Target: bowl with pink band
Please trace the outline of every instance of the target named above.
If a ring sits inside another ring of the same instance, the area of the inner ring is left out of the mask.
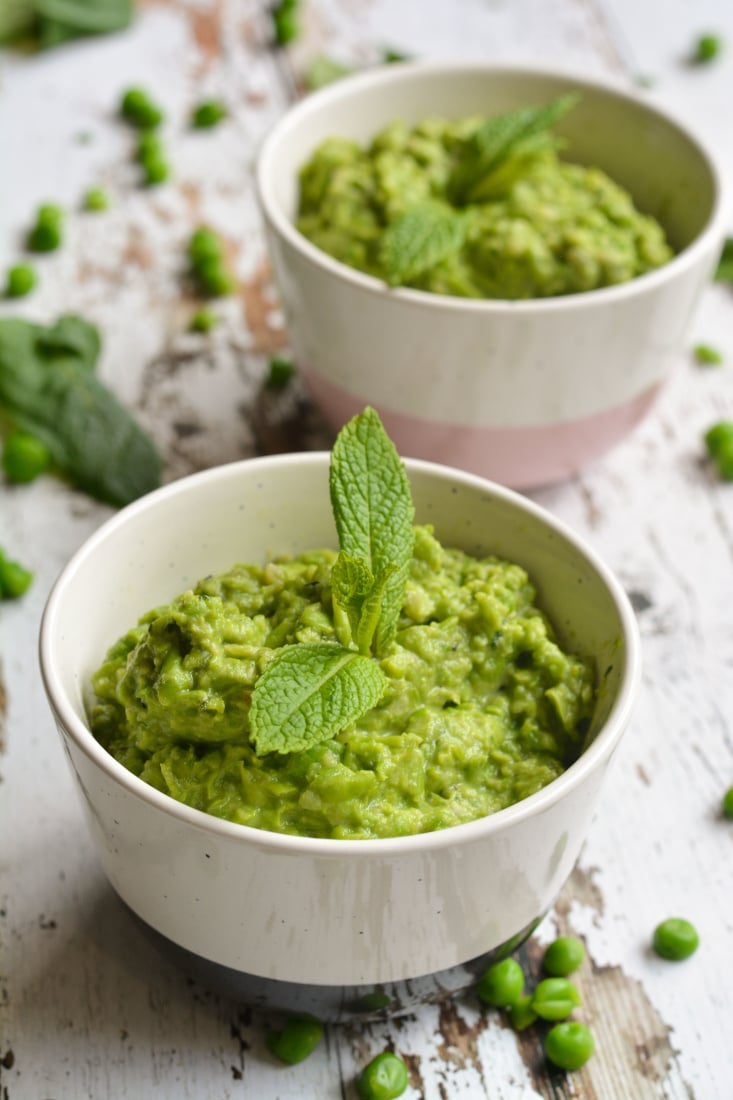
[[[388,66],[349,78],[312,95],[287,112],[265,141],[257,162],[257,185],[274,272],[287,322],[294,357],[308,391],[335,430],[368,403],[376,408],[401,454],[459,467],[515,488],[529,488],[569,477],[621,441],[652,407],[683,348],[691,314],[719,256],[725,226],[720,175],[710,154],[678,120],[627,87],[559,71],[480,64],[417,63]],[[579,104],[561,123],[574,162],[600,167],[631,193],[638,208],[660,220],[675,254],[671,262],[625,283],[563,296],[524,300],[468,299],[391,286],[331,258],[297,230],[298,172],[322,141],[335,135],[365,143],[395,118],[412,125],[433,114],[456,119],[551,101],[569,92],[579,93]]]

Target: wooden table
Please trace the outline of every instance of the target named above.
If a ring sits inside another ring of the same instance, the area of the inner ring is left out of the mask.
[[[733,825],[720,815],[721,794],[733,783],[733,487],[718,482],[703,458],[700,433],[714,420],[733,414],[733,290],[718,284],[707,289],[689,331],[689,346],[705,341],[723,350],[728,364],[718,369],[696,365],[688,347],[655,411],[627,442],[583,475],[534,496],[588,539],[621,577],[639,614],[645,657],[643,685],[631,728],[615,760],[583,856],[557,904],[521,956],[535,972],[542,946],[560,930],[583,937],[590,956],[579,976],[584,1016],[596,1035],[598,1052],[585,1069],[569,1077],[548,1073],[534,1028],[519,1035],[470,997],[396,1021],[332,1028],[311,1059],[295,1068],[281,1067],[265,1052],[263,1020],[194,984],[159,956],[117,901],[96,862],[40,683],[35,654],[39,617],[59,568],[111,511],[48,476],[27,487],[0,486],[0,545],[35,570],[35,582],[24,599],[0,607],[4,724],[0,795],[0,1079],[2,1100],[120,1100],[247,1097],[269,1100],[355,1098],[355,1074],[370,1057],[388,1046],[408,1061],[411,1099],[569,1097],[604,1100],[725,1100],[733,1096]],[[75,310],[96,321],[105,335],[101,374],[153,433],[165,457],[166,478],[256,453],[329,443],[296,383],[278,401],[261,399],[268,358],[288,343],[270,279],[251,180],[256,145],[297,94],[307,62],[321,52],[359,66],[377,63],[385,46],[423,57],[535,60],[649,84],[648,97],[675,110],[719,149],[729,182],[733,182],[733,8],[723,0],[643,2],[629,0],[309,0],[301,39],[286,52],[271,48],[268,14],[256,0],[147,0],[129,33],[68,46],[38,57],[4,56],[0,93],[0,267],[13,263],[37,203],[57,200],[69,210],[66,247],[39,261],[41,289],[0,312],[46,320]],[[207,338],[185,333],[194,304],[182,283],[183,249],[193,226],[205,219],[224,235],[241,290],[220,306],[224,323]],[[175,170],[172,182],[155,190],[140,189],[129,130],[114,117],[121,90],[136,82],[150,89],[167,110],[164,138]],[[672,914],[690,917],[703,942],[694,958],[678,966],[658,960],[648,946],[655,923]],[[186,128],[191,105],[210,93],[226,99],[232,118],[215,131],[198,133]],[[723,34],[728,48],[714,64],[695,68],[686,63],[693,39],[707,29]],[[114,205],[104,216],[79,213],[81,193],[96,182],[108,188]]]

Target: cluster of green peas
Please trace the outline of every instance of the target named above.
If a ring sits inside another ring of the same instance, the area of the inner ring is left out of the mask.
[[[138,140],[136,158],[142,168],[145,185],[152,186],[163,182],[170,177],[170,166],[157,130],[164,120],[164,113],[143,88],[129,88],[123,95],[119,107],[121,117],[140,132]],[[45,203],[38,208],[34,222],[27,235],[26,246],[30,253],[46,253],[55,251],[63,244],[64,212],[57,204]],[[26,296],[36,287],[38,280],[37,271],[31,263],[23,262],[10,267],[7,273],[5,292],[6,298],[18,298]],[[212,128],[228,116],[227,108],[220,99],[202,101],[193,108],[190,121],[194,129]],[[105,189],[94,185],[83,195],[82,208],[89,212],[103,212],[110,208],[110,199]]]
[[[584,962],[585,950],[581,941],[575,937],[563,936],[554,940],[545,951],[542,962],[542,969],[548,976],[540,981],[531,994],[524,994],[525,976],[519,963],[511,957],[504,959],[488,968],[477,983],[476,992],[480,1000],[486,1005],[508,1011],[512,1026],[517,1030],[523,1030],[539,1019],[553,1023],[544,1040],[544,1047],[547,1058],[559,1068],[570,1071],[577,1070],[587,1062],[594,1052],[595,1042],[592,1033],[585,1024],[567,1018],[582,1004],[578,988],[567,978]]]

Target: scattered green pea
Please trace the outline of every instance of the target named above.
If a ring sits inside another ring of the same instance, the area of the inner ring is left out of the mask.
[[[733,480],[733,421],[723,420],[713,425],[704,433],[704,440],[708,453],[715,463],[719,476],[724,480]]]
[[[144,181],[146,185],[153,186],[163,182],[169,178],[170,174],[170,167],[164,156],[151,154],[141,161]]]
[[[564,977],[551,977],[540,981],[533,993],[531,1006],[538,1016],[545,1020],[554,1021],[562,1020],[571,1014],[574,1009],[582,1003],[580,995],[574,984]]]
[[[709,62],[716,58],[720,53],[722,48],[722,39],[718,35],[707,33],[699,36],[696,41],[693,56],[695,62],[704,64]]]
[[[733,785],[724,794],[722,802],[722,810],[725,817],[733,820]]]
[[[723,420],[718,422],[706,431],[704,439],[707,449],[712,458],[716,456],[721,447],[733,441],[733,421]]]
[[[358,1079],[357,1083],[358,1091],[363,1100],[394,1100],[404,1094],[408,1084],[408,1072],[405,1063],[397,1056],[390,1052],[383,1052],[375,1057],[363,1070]]]
[[[283,1062],[293,1065],[302,1061],[312,1053],[321,1041],[323,1033],[323,1027],[318,1020],[311,1018],[296,1018],[288,1020],[281,1031],[271,1032],[267,1037],[266,1043],[271,1053]]]
[[[10,268],[7,275],[6,296],[13,298],[22,297],[30,293],[37,283],[37,277],[35,269],[30,264],[17,264]]]
[[[121,116],[132,125],[141,129],[153,129],[160,125],[164,118],[163,112],[152,100],[144,89],[138,87],[134,87],[127,90],[124,94],[121,101],[120,110]]]
[[[547,1058],[559,1068],[570,1071],[579,1069],[590,1059],[595,1049],[595,1042],[592,1034],[585,1024],[574,1021],[568,1021],[554,1025],[550,1030],[545,1038],[544,1047]]]
[[[200,309],[193,314],[190,321],[189,326],[190,331],[200,333],[207,333],[219,323],[220,319],[218,315],[212,311],[207,309]]]
[[[228,113],[225,104],[220,100],[212,100],[200,103],[195,108],[192,114],[191,123],[194,128],[210,128],[216,125],[226,118]]]
[[[506,958],[488,968],[481,977],[476,986],[476,994],[482,1002],[490,1006],[502,1008],[512,1006],[522,994],[524,986],[524,976],[520,965],[512,958]]]
[[[300,30],[298,15],[298,0],[281,0],[272,10],[273,31],[276,44],[282,47],[287,45],[298,37]]]
[[[222,256],[222,245],[220,239],[212,230],[202,227],[192,233],[187,250],[189,259],[194,269],[201,265],[204,261],[214,259],[220,260]]]
[[[385,48],[382,52],[382,60],[384,64],[398,63],[411,60],[410,55],[404,53],[390,48]]]
[[[721,365],[724,361],[722,354],[716,349],[709,345],[699,344],[694,347],[693,352],[696,359],[699,363],[706,365]]]
[[[161,138],[155,131],[149,130],[144,130],[139,135],[136,154],[136,158],[140,163],[144,163],[147,159],[157,157],[163,157],[164,153]]]
[[[109,197],[106,191],[102,188],[97,186],[89,189],[86,193],[83,200],[83,206],[86,211],[93,212],[101,212],[107,210],[110,204]]]
[[[187,250],[193,275],[200,291],[208,296],[217,297],[231,293],[237,284],[225,265],[223,244],[214,232],[202,226],[195,231],[190,239]]]
[[[550,976],[565,977],[577,969],[583,962],[585,955],[585,949],[583,944],[579,939],[569,936],[563,936],[556,939],[550,944],[545,952],[542,963],[542,969]]]
[[[196,269],[196,274],[202,290],[211,297],[218,297],[226,295],[232,292],[235,285],[232,277],[220,259],[210,259],[202,262]]]
[[[3,449],[2,458],[3,469],[8,480],[17,483],[28,483],[32,481],[48,468],[51,458],[50,453],[44,443],[32,436],[22,432],[15,432],[7,438]]]
[[[26,592],[33,580],[33,573],[26,569],[18,563],[7,559],[4,552],[0,549],[0,598],[18,598]]]
[[[669,918],[658,925],[654,931],[652,943],[655,952],[662,958],[673,961],[681,961],[691,956],[697,949],[699,945],[699,936],[694,926],[684,918]]]
[[[43,204],[37,211],[35,223],[28,234],[27,243],[28,249],[33,252],[47,252],[56,250],[62,242],[63,212],[60,207],[54,204]]]
[[[295,372],[295,368],[294,363],[289,359],[284,357],[276,356],[270,359],[268,376],[266,383],[268,389],[281,389],[285,387],[293,376]]]
[[[47,203],[40,206],[37,212],[37,224],[50,225],[62,225],[64,215],[62,208],[56,204]]]
[[[510,1020],[512,1027],[516,1030],[523,1030],[532,1024],[537,1020],[537,1015],[532,1006],[532,995],[520,996],[510,1009]]]

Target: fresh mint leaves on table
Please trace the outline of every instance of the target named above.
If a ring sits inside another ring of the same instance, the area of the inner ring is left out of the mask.
[[[402,285],[414,279],[449,257],[459,252],[465,240],[468,222],[465,214],[438,200],[422,202],[406,210],[386,227],[380,246],[380,261],[385,271],[388,284],[392,286]]]
[[[465,142],[451,176],[448,189],[452,200],[458,205],[482,201],[502,193],[520,174],[526,160],[549,150],[557,149],[561,143],[551,132],[552,128],[578,101],[578,95],[567,94],[546,105],[523,108],[488,119]]]
[[[76,38],[108,33],[126,28],[132,20],[133,10],[132,0],[5,0],[0,5],[0,42],[8,42],[26,36],[43,48],[50,48]]]
[[[93,372],[101,345],[96,328],[82,318],[68,314],[48,328],[10,317],[0,320],[0,411],[13,427],[36,438],[47,447],[53,461],[78,488],[107,503],[120,507],[160,485],[160,460],[152,441]]]
[[[274,656],[254,686],[249,717],[251,734],[258,754],[298,752],[332,737],[378,704],[386,683],[378,662],[370,654],[383,655],[395,635],[414,543],[414,510],[405,469],[375,410],[367,408],[341,429],[331,453],[330,496],[341,547],[332,571],[332,593],[336,631],[339,643],[298,644],[285,647]]]

